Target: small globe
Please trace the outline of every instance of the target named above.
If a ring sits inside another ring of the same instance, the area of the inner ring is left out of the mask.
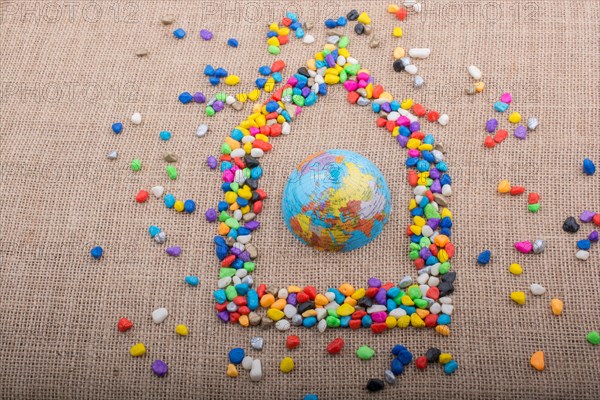
[[[350,251],[366,245],[378,236],[388,219],[391,208],[390,193],[385,180],[379,169],[365,157],[354,152],[343,150],[329,150],[314,154],[307,158],[292,172],[285,186],[282,205],[283,217],[288,228],[301,242],[319,250],[330,251]]]

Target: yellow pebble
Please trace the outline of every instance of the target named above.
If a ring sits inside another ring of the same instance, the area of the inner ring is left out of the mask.
[[[509,122],[516,124],[520,122],[521,120],[521,116],[518,112],[514,112],[510,114],[509,118]]]
[[[143,343],[142,344],[141,342],[136,344],[130,348],[130,355],[134,357],[137,357],[142,356],[146,353],[146,349]]]
[[[389,4],[387,7],[387,12],[393,14],[394,14],[400,9],[398,5],[393,4]]]
[[[230,363],[227,367],[227,373],[226,371],[227,376],[232,377],[230,378],[235,378],[238,376],[238,372],[234,364]]]
[[[508,180],[502,180],[498,185],[497,189],[499,193],[506,193],[510,192],[511,188],[511,186]]]
[[[520,305],[521,305],[525,304],[526,298],[525,293],[523,292],[512,292],[510,296],[511,299],[516,303]]]
[[[538,351],[534,353],[533,353],[530,359],[530,362],[533,367],[538,371],[543,371],[545,368],[544,354],[542,351]]]
[[[452,360],[452,355],[448,353],[442,353],[441,355],[440,353],[439,362],[441,364],[446,364],[450,361]]]
[[[181,336],[187,336],[189,333],[189,331],[186,325],[180,324],[178,325],[177,325],[175,330],[177,334],[178,334]]]
[[[302,292],[303,289],[299,286],[292,285],[287,287],[288,293],[297,293]]]
[[[344,303],[337,308],[337,314],[340,316],[348,316],[355,312],[354,311],[356,310],[350,305],[346,303]]]
[[[417,139],[416,138],[413,138],[409,139],[406,145],[407,148],[410,149],[417,149],[419,146],[421,142]]]
[[[437,333],[443,336],[448,336],[450,333],[450,328],[446,325],[437,325],[435,329]]]
[[[393,52],[393,56],[394,60],[397,60],[404,57],[406,53],[405,54],[405,50],[401,47],[396,47]]]
[[[247,100],[248,99],[248,95],[244,93],[239,93],[235,95],[236,99],[237,100],[242,103],[245,103]]]
[[[441,215],[442,219],[446,217],[450,218],[451,221],[453,219],[453,215],[451,211],[447,208],[443,208],[441,212]]]
[[[402,32],[403,34],[401,27],[394,27],[393,32],[393,36],[398,37],[402,37]]]
[[[274,22],[269,25],[269,30],[274,31],[278,31],[279,29],[278,23]]]
[[[369,16],[366,12],[362,12],[359,16],[357,20],[358,22],[366,25],[371,23],[371,20]]]
[[[288,373],[292,371],[294,367],[294,363],[293,359],[289,357],[284,357],[286,358],[283,358],[280,364],[280,370],[284,373]]]
[[[335,84],[339,82],[340,81],[340,77],[332,74],[326,74],[324,78],[324,82],[331,85],[331,84]]]
[[[225,194],[225,200],[228,204],[232,204],[236,201],[238,196],[235,192],[229,191],[226,193]]]
[[[477,93],[481,93],[484,89],[485,87],[485,83],[481,81],[475,83],[475,90]]]
[[[564,302],[559,299],[555,299],[557,298],[551,300],[551,309],[553,314],[558,316],[562,314],[564,305],[563,303]]]
[[[267,40],[267,45],[272,46],[280,47],[280,43],[277,37],[272,37]]]
[[[174,207],[173,207],[176,211],[181,212],[184,210],[184,202],[180,200],[177,200],[174,205]]]
[[[260,96],[260,90],[258,89],[256,89],[248,93],[248,98],[252,101],[257,101]]]
[[[521,265],[517,263],[514,263],[510,265],[509,269],[510,273],[515,274],[513,275],[518,275],[522,274],[523,271]]]
[[[279,36],[284,36],[289,35],[290,31],[290,29],[286,27],[283,27],[279,29],[278,28],[277,32]]]
[[[414,224],[418,226],[422,227],[426,224],[426,220],[423,218],[419,216],[415,216],[413,219]]]
[[[437,258],[438,256],[438,261],[442,263],[448,261],[449,258],[446,250],[444,249],[440,249],[439,248]]]
[[[272,78],[268,78],[263,88],[265,92],[269,93],[273,91],[275,86],[275,83],[274,78],[270,77]]]
[[[411,321],[411,318],[407,315],[403,315],[405,316],[401,316],[398,320],[397,325],[399,328],[407,328],[409,325]]]
[[[397,319],[392,316],[388,316],[385,321],[386,324],[389,329],[395,328],[397,324]]]
[[[403,305],[407,306],[411,306],[415,304],[414,303],[412,299],[407,295],[405,295],[401,297],[401,301]]]
[[[270,308],[267,312],[267,317],[274,321],[278,321],[282,319],[285,315],[281,310],[273,308]]]
[[[413,106],[414,102],[413,99],[409,98],[407,98],[401,102],[401,108],[405,110],[409,110]]]
[[[416,328],[421,328],[425,326],[425,323],[417,313],[415,311],[410,317],[411,325]]]
[[[367,291],[363,288],[359,288],[352,294],[351,298],[356,299],[354,300],[359,300],[365,296],[366,292]]]
[[[312,310],[308,310],[303,313],[302,312],[302,316],[305,318],[318,316],[317,315],[317,313],[315,309],[310,309]]]
[[[232,86],[237,85],[240,81],[240,80],[239,76],[235,75],[230,75],[224,80],[227,85]]]

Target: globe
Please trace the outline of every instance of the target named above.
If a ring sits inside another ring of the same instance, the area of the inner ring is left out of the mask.
[[[283,217],[287,227],[300,242],[319,250],[335,252],[340,251],[349,251],[362,247],[375,239],[381,232],[388,220],[391,208],[390,195],[386,181],[378,168],[365,157],[354,152],[336,149],[319,152],[308,157],[292,172],[285,186],[282,203]]]

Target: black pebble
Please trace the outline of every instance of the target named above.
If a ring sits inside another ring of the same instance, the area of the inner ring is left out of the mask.
[[[260,200],[260,194],[257,192],[253,191],[252,194],[251,200],[252,202],[256,202]],[[253,190],[255,190],[254,188]],[[247,184],[247,181],[246,182]]]
[[[360,299],[359,300],[357,304],[363,307],[367,308],[372,306],[373,304],[373,299],[366,296],[365,296]]]
[[[442,281],[438,286],[439,291],[441,297],[446,296],[452,293],[453,293],[454,289],[453,284],[449,282]]]
[[[298,309],[298,313],[301,314],[308,310],[315,309],[315,305],[314,302],[310,301],[307,302],[301,303],[300,303],[297,308]]]
[[[357,20],[359,16],[359,14],[357,10],[356,9],[352,9],[346,16],[348,20],[353,21]]]
[[[575,233],[579,230],[580,226],[576,221],[574,217],[571,216],[566,219],[563,224],[562,229],[566,232],[571,233]]]
[[[360,23],[357,23],[359,24],[355,25],[354,29],[356,33],[356,34],[361,35],[364,33],[364,25]]]
[[[259,166],[259,161],[255,158],[251,156],[247,155],[245,156],[244,157],[244,162],[247,168],[253,168]]]
[[[441,352],[439,349],[435,348],[431,348],[427,350],[426,355],[425,355],[428,362],[431,363],[438,362],[441,354]]]
[[[256,190],[258,187],[258,180],[254,179],[247,179],[245,182],[252,190]]]
[[[382,380],[378,379],[369,379],[368,383],[367,384],[366,389],[371,392],[376,392],[380,391],[384,389],[384,383]]]
[[[398,72],[402,72],[405,68],[404,64],[403,63],[399,58],[398,60],[394,61],[393,66],[394,71]]]
[[[443,275],[441,275],[441,281],[444,282],[453,283],[456,277],[456,272],[452,271],[450,271]]]
[[[302,67],[297,70],[297,72],[301,75],[302,75],[306,77],[310,77],[309,72],[308,74],[308,69],[306,67]]]

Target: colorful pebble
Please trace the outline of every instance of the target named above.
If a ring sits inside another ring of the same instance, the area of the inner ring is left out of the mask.
[[[94,246],[90,251],[90,255],[95,259],[99,259],[102,257],[103,253],[103,248],[99,246]]]
[[[161,360],[156,360],[152,363],[151,368],[153,372],[156,376],[161,377],[165,376],[168,372],[168,365],[164,362]]]
[[[538,371],[542,371],[545,369],[545,365],[544,354],[542,351],[538,351],[534,353],[533,353],[531,357],[530,358],[530,363],[532,367]]]

